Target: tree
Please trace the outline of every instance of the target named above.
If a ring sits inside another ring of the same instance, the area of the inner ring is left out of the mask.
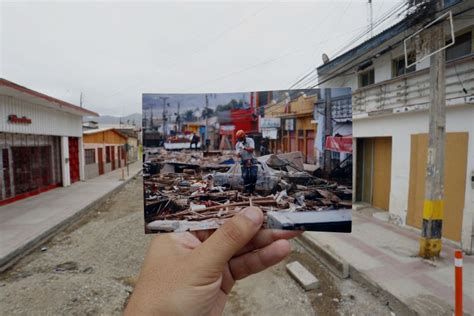
[[[188,110],[184,113],[183,118],[183,120],[189,122],[194,121],[196,118],[194,114],[193,110]]]
[[[233,99],[224,105],[218,105],[216,108],[216,112],[228,111],[232,109],[241,109],[245,107],[245,103],[243,99],[237,100]]]
[[[233,107],[229,104],[225,104],[227,105],[218,105],[216,108],[216,112],[230,111],[229,110]]]
[[[211,108],[204,108],[204,110],[202,112],[202,116],[203,118],[210,117],[214,116],[215,114],[213,109]]]

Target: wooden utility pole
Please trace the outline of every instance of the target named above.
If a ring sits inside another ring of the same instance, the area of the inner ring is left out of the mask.
[[[208,105],[209,107],[209,101],[208,94],[205,94],[206,108],[205,106],[206,121],[205,136],[202,144],[205,144],[206,148],[206,151],[209,151],[209,148],[207,148],[208,131],[209,127],[209,110]]]
[[[430,57],[430,99],[429,122],[429,136],[425,185],[425,197],[423,211],[422,231],[420,241],[420,249],[419,253],[421,257],[426,258],[439,257],[441,250],[442,227],[444,207],[444,181],[445,147],[446,103],[445,92],[445,50],[442,50]],[[434,26],[430,33],[430,41],[431,51],[434,51],[441,47],[445,46],[444,31],[444,23],[441,22]],[[436,12],[442,9],[443,0],[436,0]]]
[[[180,103],[178,100],[177,107],[177,114],[176,121],[177,129],[177,133],[181,133],[181,125],[180,108]]]
[[[325,118],[324,148],[323,164],[324,174],[328,177],[332,169],[331,151],[326,149],[326,141],[327,137],[332,136],[333,129],[332,126],[332,114],[331,107],[332,109],[331,100],[331,88],[325,88],[325,112],[324,110]]]
[[[163,114],[162,112],[163,120],[163,133],[166,141],[166,137],[168,133],[167,128],[167,110],[166,106],[167,106],[166,102],[169,97],[160,97],[162,96],[158,97],[163,101]]]

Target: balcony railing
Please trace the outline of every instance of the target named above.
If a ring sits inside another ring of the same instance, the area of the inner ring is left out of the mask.
[[[430,85],[429,68],[428,68],[355,90],[352,95],[353,115],[354,119],[372,116],[383,115],[428,109],[430,101]],[[446,104],[449,106],[470,103],[474,104],[474,54],[446,63]],[[468,92],[467,94],[462,90],[464,89]]]

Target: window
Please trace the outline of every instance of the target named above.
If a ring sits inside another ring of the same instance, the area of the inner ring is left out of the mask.
[[[405,67],[405,56],[403,55],[393,60],[392,65],[392,78],[409,73],[415,71],[415,65],[412,66],[408,68]],[[408,64],[414,63],[416,61],[416,57],[414,52],[412,52],[408,54]]]
[[[95,149],[85,149],[85,164],[87,165],[91,164],[95,164],[96,163],[95,158]]]
[[[105,150],[106,154],[106,163],[110,163],[111,161],[111,151],[112,147],[110,146],[106,146]]]
[[[471,53],[472,45],[472,32],[468,32],[461,35],[455,37],[455,44],[452,46],[447,48],[446,51],[446,60],[448,61],[456,59],[470,54]]]
[[[374,70],[373,68],[369,70],[361,73],[359,75],[359,87],[364,87],[369,85],[374,84]]]

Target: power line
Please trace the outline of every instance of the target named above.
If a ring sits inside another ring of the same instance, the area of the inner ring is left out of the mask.
[[[187,88],[185,91],[189,91],[190,89],[194,89],[199,88],[213,82],[221,80],[249,70],[255,68],[262,66],[266,64],[269,64],[284,58],[288,56],[299,52],[306,51],[314,47],[309,47],[307,48],[291,50],[275,57],[271,57],[264,60],[255,64],[250,65],[246,67],[233,71],[216,78],[209,80],[198,85]],[[338,39],[333,37],[324,41],[317,42],[311,43],[311,45],[320,44]],[[340,32],[347,34],[346,32]]]
[[[355,60],[349,60],[349,61],[339,67],[328,74],[325,74],[326,78],[322,81],[318,81],[315,85],[308,87],[309,89],[314,88],[332,79],[338,75],[340,75],[346,73],[349,69],[345,71],[340,73],[335,73],[338,71],[354,61]],[[389,46],[389,50],[385,52],[385,53],[392,50],[397,47],[403,42],[405,38],[402,38],[402,39],[393,44]],[[470,10],[474,9],[474,8],[469,8],[465,10],[464,10],[453,15],[453,17],[460,15]],[[361,63],[365,62],[374,58],[378,54],[373,54],[373,55],[359,62],[360,63]],[[369,51],[371,52],[375,51],[375,50],[379,47],[374,47],[374,48]],[[436,14],[443,11],[437,11],[432,14]],[[406,20],[404,22],[405,24],[410,23],[408,22],[410,21]]]
[[[373,25],[373,29],[374,29],[379,26],[384,22],[395,14],[397,14],[399,10],[403,9],[403,8],[407,3],[403,1],[403,2],[398,4],[391,9],[380,17],[377,20]],[[366,36],[366,35],[370,33],[371,29],[367,29],[357,36],[347,44],[342,47],[332,54],[333,58],[343,52],[350,47],[355,43]]]
[[[336,71],[337,71],[347,65],[348,64],[348,62],[331,73],[329,73],[329,77],[323,81],[319,81],[319,76],[315,77],[314,81],[316,81],[316,84],[309,86],[309,88],[313,88],[333,78],[335,76],[330,76]],[[391,10],[390,9],[390,14],[385,14],[383,19],[380,20],[376,22],[378,27],[378,25],[379,25],[388,19],[388,18],[402,9],[404,9],[402,5],[400,8],[395,11]],[[367,32],[360,34],[359,39],[364,37],[367,33],[369,31],[365,31]],[[401,14],[406,11],[407,11],[408,7],[402,11],[398,14]],[[394,45],[398,45],[400,42],[395,43],[397,44],[392,45],[392,50],[394,46]],[[347,72],[347,71],[344,72],[340,74],[343,74]],[[357,40],[356,40],[352,42],[357,42]],[[350,45],[346,45],[347,48]]]
[[[205,45],[198,48],[191,53],[188,57],[189,58],[201,52],[207,48],[216,41],[222,37],[226,34],[243,24],[248,20],[253,17],[254,17],[267,8],[271,5],[272,1],[271,0],[268,4],[249,15],[243,18],[237,23],[229,27],[223,31],[219,33],[214,37],[208,41]],[[140,80],[139,84],[128,86],[130,87],[122,88],[107,96],[100,96],[106,98],[110,98],[122,93],[126,90],[142,86],[145,80]],[[176,58],[171,64],[171,68],[172,68],[180,64],[181,58]]]
[[[398,3],[394,6],[390,8],[390,9],[377,19],[373,26],[373,30],[378,26],[385,21],[395,13],[404,7],[405,3],[403,1],[402,3]],[[361,33],[355,35],[355,36],[349,43],[344,45],[342,48],[337,50],[338,51],[332,55],[336,55],[343,50],[352,45],[370,32],[365,25],[361,28],[364,29]],[[290,86],[290,88],[294,87],[299,84],[301,87],[301,82],[309,76],[314,72],[317,71],[317,67],[316,67],[310,71],[310,72]],[[318,78],[317,74],[311,79],[314,80]],[[307,80],[306,80],[306,83],[312,82]]]
[[[237,71],[234,71],[222,76],[206,82],[198,86],[193,87],[189,89],[197,88],[212,82],[220,80],[236,74],[241,73],[253,68],[258,67],[275,61],[302,50],[294,50],[281,55],[275,58],[270,58],[256,64],[249,66]],[[326,15],[318,24],[308,30],[311,32],[321,26],[325,20],[326,20],[333,15]],[[346,7],[345,7],[342,12],[342,17],[351,5],[354,0],[351,0]],[[318,41],[318,45],[328,41],[328,37],[322,41]],[[334,10],[339,17],[341,15],[338,11]],[[307,50],[306,48],[302,51]]]
[[[300,82],[306,78],[312,73],[318,69],[314,68],[309,73],[305,75],[292,85],[287,89],[290,89]],[[351,0],[344,10],[343,9],[343,14],[342,12],[341,17],[344,16],[345,13],[352,3],[352,0]],[[325,19],[323,19],[320,23],[320,25],[323,24],[323,20],[325,23],[325,20],[331,15],[327,15]],[[327,38],[330,36],[326,37]]]

